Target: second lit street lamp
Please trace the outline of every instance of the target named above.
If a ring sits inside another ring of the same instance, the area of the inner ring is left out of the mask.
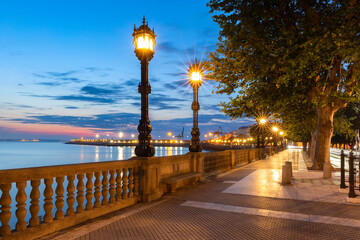
[[[193,116],[193,127],[191,133],[192,137],[191,142],[189,149],[190,152],[201,152],[202,148],[200,144],[200,133],[198,125],[198,111],[200,110],[200,106],[198,100],[198,90],[199,88],[202,84],[203,70],[201,64],[202,63],[197,63],[196,57],[195,60],[194,64],[190,65],[189,70],[189,82],[193,89],[193,100],[192,104]]]
[[[148,63],[152,58],[154,54],[155,38],[154,30],[150,29],[145,21],[145,16],[143,19],[143,25],[137,28],[134,26],[133,38],[133,42],[135,46],[135,53],[137,57],[141,63],[141,82],[138,87],[138,90],[141,95],[141,118],[138,125],[139,137],[138,135],[139,144],[136,146],[135,151],[136,156],[143,157],[152,157],[155,153],[154,147],[150,144],[151,138],[150,134],[152,130],[148,114],[148,96],[151,92],[151,88],[148,79]]]

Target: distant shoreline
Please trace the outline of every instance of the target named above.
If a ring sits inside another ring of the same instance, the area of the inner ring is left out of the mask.
[[[120,143],[116,142],[112,143],[108,142],[89,142],[75,141],[72,141],[64,143],[66,144],[85,145],[104,146],[136,146],[139,144],[137,143],[124,143],[126,142]],[[154,146],[165,147],[188,147],[190,146],[190,142],[176,143],[158,143],[152,142],[154,143],[150,143]]]
[[[65,140],[51,140],[43,139],[45,140],[39,139],[0,139],[0,142],[59,142],[64,143],[68,141]]]
[[[80,141],[71,141],[64,143],[67,144],[81,145],[100,146],[124,146],[122,147],[129,146],[137,146],[138,144],[139,143],[131,142],[112,142],[114,143],[108,142],[104,142],[96,141],[92,142],[82,141],[78,140]],[[222,151],[227,150],[244,149],[248,149],[253,147],[251,146],[244,146],[234,145],[232,146],[228,144],[220,144],[204,143],[200,143],[204,151]],[[190,141],[188,140],[184,140],[184,142],[173,143],[167,142],[168,143],[162,142],[153,142],[150,144],[156,147],[184,147],[188,148],[190,145]]]

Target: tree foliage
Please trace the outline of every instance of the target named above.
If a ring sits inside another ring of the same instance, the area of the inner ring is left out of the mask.
[[[296,137],[303,137],[316,128],[316,141],[314,157],[314,168],[322,168],[323,162],[330,162],[330,141],[333,130],[333,116],[336,111],[355,99],[356,94],[359,90],[360,68],[360,2],[355,0],[342,1],[338,0],[305,0],[301,1],[289,0],[210,0],[208,4],[213,14],[214,21],[218,23],[221,29],[216,50],[209,54],[211,61],[211,78],[217,82],[217,93],[229,95],[229,102],[223,104],[225,113],[235,118],[250,115],[253,108],[268,108],[274,116],[281,118]],[[301,126],[309,128],[304,133]]]

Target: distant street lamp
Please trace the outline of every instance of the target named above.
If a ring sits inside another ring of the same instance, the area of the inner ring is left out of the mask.
[[[283,137],[284,133],[285,132],[281,131],[279,133],[281,137],[281,145],[283,145]]]
[[[119,138],[122,138],[123,137],[123,133],[121,131],[119,134]]]
[[[148,79],[148,63],[152,58],[154,54],[155,39],[154,28],[152,31],[148,26],[148,25],[145,21],[145,16],[143,19],[143,25],[137,28],[134,26],[133,38],[133,42],[135,46],[135,53],[137,57],[141,63],[141,82],[138,87],[138,91],[141,95],[141,118],[138,125],[139,137],[138,135],[139,143],[135,149],[136,156],[143,157],[150,157],[154,155],[155,151],[154,147],[150,144],[151,138],[150,134],[152,130],[148,114],[148,96],[151,92],[151,88]]]
[[[191,143],[189,149],[190,152],[201,152],[202,148],[200,144],[200,133],[198,125],[198,111],[200,110],[200,106],[198,100],[198,90],[199,88],[202,84],[203,70],[201,65],[202,64],[197,62],[196,57],[195,60],[194,64],[190,65],[189,70],[189,80],[190,84],[193,88],[193,98],[192,107],[191,105],[193,112],[193,127],[191,133],[192,137],[191,139]]]
[[[275,136],[275,141],[274,145],[277,146],[277,136],[279,129],[278,127],[274,126],[272,128],[273,132],[274,130]]]
[[[261,137],[262,147],[264,147],[264,128],[267,121],[265,118],[261,118],[258,120],[260,125]],[[258,134],[258,146],[260,146],[260,139]]]

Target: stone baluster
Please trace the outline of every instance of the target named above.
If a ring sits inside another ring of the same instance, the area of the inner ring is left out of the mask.
[[[134,195],[137,196],[139,195],[139,167],[135,167],[134,170]]]
[[[56,200],[55,205],[57,210],[55,215],[55,219],[63,219],[64,217],[64,213],[63,209],[64,203],[63,197],[64,199],[63,193],[64,195],[64,186],[63,188],[64,177],[56,177],[56,180],[57,186],[55,191],[56,195]]]
[[[52,208],[53,210],[53,190],[52,186],[53,182],[53,178],[48,178],[44,179],[45,186],[44,195],[45,199],[44,200],[44,212],[45,210],[44,221],[45,223],[49,223],[53,221]]]
[[[110,173],[110,181],[109,179],[110,187],[110,191],[109,189],[110,197],[109,202],[112,203],[116,202],[115,201],[115,175],[114,177],[115,173],[115,170],[111,170],[109,171]]]
[[[73,206],[75,201],[74,194],[75,189],[74,182],[75,176],[73,175],[68,175],[67,178],[68,182],[67,191],[67,202],[68,208],[66,214],[67,216],[71,216],[75,214],[75,211]]]
[[[76,199],[78,204],[76,209],[77,213],[85,212],[84,211],[84,201],[85,197],[84,196],[84,192],[85,186],[83,181],[84,177],[84,174],[82,173],[78,174],[77,175],[78,182],[77,185],[77,197]]]
[[[25,190],[26,185],[26,181],[22,181],[24,182],[18,182],[17,181],[16,186],[18,190],[16,197],[16,201],[17,203],[16,208],[17,206],[16,215],[17,219],[16,228],[17,231],[21,231],[26,229],[26,223],[25,219],[27,211],[25,207],[26,205],[27,196]]]
[[[128,188],[128,183],[127,168],[123,168],[122,186],[122,199],[127,199],[128,197],[128,192],[127,194]]]
[[[0,206],[1,204],[0,213],[0,218],[2,225],[0,228],[0,234],[4,236],[12,234],[11,233],[11,228],[9,224],[9,223],[11,216],[10,208],[11,201],[11,197],[9,192],[11,189],[11,184],[2,184],[1,183],[0,188],[2,192],[2,195],[0,199]]]
[[[32,192],[31,190],[30,196],[31,200],[30,202],[31,204],[30,209],[31,217],[29,223],[30,227],[35,227],[35,226],[39,225],[39,219],[38,215],[40,208],[39,203],[40,193],[39,188],[40,184],[40,180],[31,180]]]
[[[102,173],[103,177],[102,182],[102,197],[103,197],[102,201],[102,205],[108,205],[108,192],[109,194],[108,187],[109,182],[108,179],[108,171],[103,171]]]
[[[122,180],[121,173],[122,172],[121,169],[116,169],[116,201],[121,201],[122,197],[121,198],[121,193],[122,189],[121,184]]]
[[[134,168],[129,168],[129,195],[128,193],[129,198],[133,197],[133,193],[134,183],[133,185],[134,178],[133,174]]]
[[[101,191],[100,193],[101,187],[101,182],[100,180],[101,172],[95,172],[95,177],[96,177],[94,185],[95,186],[95,190],[94,194],[95,198],[94,207],[97,208],[101,207],[100,196],[101,198]]]
[[[86,199],[87,201],[86,206],[86,210],[90,210],[93,209],[92,201],[93,197],[93,183],[92,181],[93,173],[86,173],[87,182],[86,185]]]

